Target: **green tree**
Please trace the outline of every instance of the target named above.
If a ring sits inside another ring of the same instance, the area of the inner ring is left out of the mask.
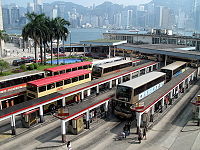
[[[9,63],[3,60],[0,60],[0,73],[2,74],[5,69],[9,69],[10,67]]]
[[[68,28],[65,26],[69,26],[70,24],[71,23],[62,18],[58,17],[57,17],[51,22],[53,22],[52,27],[53,27],[54,37],[57,41],[57,64],[59,64],[58,60],[59,58],[59,40],[63,40],[66,41],[67,39],[67,37],[69,33]]]
[[[24,40],[27,41],[28,41],[28,37],[29,38],[33,39],[34,43],[35,55],[35,60],[37,63],[37,47],[39,44],[40,48],[41,62],[42,63],[43,63],[42,54],[43,54],[42,51],[42,46],[41,46],[43,42],[42,41],[42,37],[44,37],[46,32],[48,29],[46,25],[45,24],[45,15],[43,14],[38,14],[40,15],[33,13],[30,13],[26,14],[27,19],[28,17],[29,22],[23,27],[22,34]]]

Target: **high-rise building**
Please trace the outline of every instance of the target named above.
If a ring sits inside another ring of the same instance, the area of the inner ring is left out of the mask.
[[[33,0],[34,2],[34,12],[38,14],[41,14],[42,12],[42,0]]]
[[[3,20],[3,26],[6,27],[10,27],[10,12],[8,8],[2,8]]]
[[[17,7],[12,7],[11,10],[11,25],[14,27],[18,27],[19,25],[19,19],[20,17],[19,12],[19,8]]]
[[[52,13],[52,18],[54,18],[58,17],[58,9],[57,5],[53,8]]]
[[[194,5],[194,16],[195,20],[194,18],[195,22],[195,29],[196,31],[200,31],[200,0],[195,0]]]
[[[43,3],[43,13],[47,16],[51,18],[53,17],[53,6],[51,4],[47,3]]]
[[[30,13],[34,12],[34,3],[28,3],[27,6],[27,12]]]

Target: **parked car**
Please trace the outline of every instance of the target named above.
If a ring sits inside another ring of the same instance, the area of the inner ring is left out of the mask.
[[[25,64],[25,60],[17,59],[19,60],[13,60],[12,65],[15,66],[19,66],[23,64]]]

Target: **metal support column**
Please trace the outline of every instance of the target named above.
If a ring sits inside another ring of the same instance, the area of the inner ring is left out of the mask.
[[[141,124],[141,113],[137,112],[136,111],[137,124],[137,133],[139,133],[139,131]]]
[[[97,88],[96,91],[97,96],[99,93],[99,86],[98,84],[96,88]]]
[[[87,91],[87,96],[90,96],[91,94],[91,90],[89,88]]]
[[[86,113],[86,129],[89,129],[90,127],[90,116],[89,109]]]
[[[86,50],[85,43],[84,46],[84,55],[85,57]]]
[[[112,79],[109,83],[109,88],[112,89]]]
[[[151,109],[150,120],[150,122],[153,122],[154,112],[154,104]]]
[[[3,109],[2,102],[1,100],[0,102],[0,110],[2,110]]]
[[[166,67],[167,63],[167,55],[165,55],[165,64],[164,64]]]
[[[116,79],[116,85],[120,84],[119,83],[119,79]]]
[[[44,121],[43,106],[40,106],[39,111],[40,119],[40,123],[43,123]]]
[[[114,46],[114,50],[113,55],[115,58],[116,50],[116,46]]]
[[[84,98],[84,91],[81,91],[81,100],[85,99]]]
[[[65,100],[65,96],[62,100],[62,107],[65,107],[66,105]]]
[[[61,120],[61,127],[62,141],[63,143],[67,142],[66,133],[66,124],[64,120]]]
[[[107,57],[111,58],[111,46],[109,46],[109,55],[108,53],[109,56]]]
[[[11,118],[11,125],[12,135],[16,135],[16,126],[15,119],[15,115],[12,115]]]
[[[107,101],[104,106],[105,108],[104,107],[105,111],[105,116],[107,119],[109,115],[108,114],[108,106],[109,102]]]

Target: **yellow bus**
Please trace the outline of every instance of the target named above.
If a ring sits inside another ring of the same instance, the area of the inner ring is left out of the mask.
[[[63,74],[49,77],[33,81],[27,83],[27,95],[29,99],[37,98],[40,97],[51,94],[52,93],[69,88],[83,83],[91,81],[91,71],[81,69],[83,70],[78,70]]]

